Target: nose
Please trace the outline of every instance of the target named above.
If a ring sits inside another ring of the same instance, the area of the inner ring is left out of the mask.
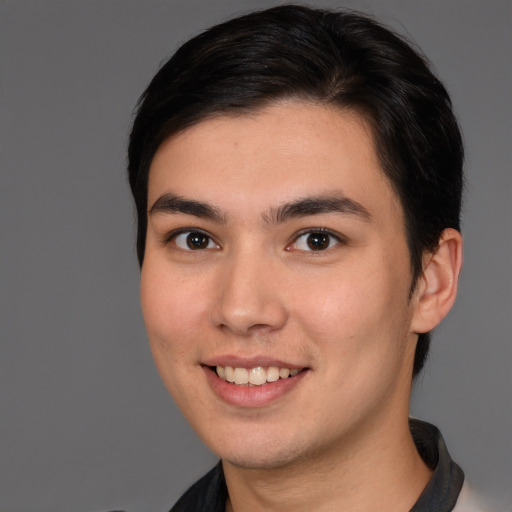
[[[212,321],[216,327],[240,336],[249,336],[257,334],[267,334],[280,329],[287,323],[288,313],[285,303],[285,295],[280,277],[279,264],[253,254],[235,256],[225,263],[225,266],[219,277],[219,285],[212,313]]]

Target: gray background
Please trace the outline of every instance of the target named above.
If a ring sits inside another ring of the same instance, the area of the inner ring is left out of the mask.
[[[138,274],[133,241],[133,213],[125,173],[125,150],[132,110],[140,93],[161,63],[180,43],[203,28],[230,15],[280,2],[259,0],[144,1],[45,1],[5,0],[0,3],[0,253],[0,509],[4,512],[96,512],[117,508],[132,511],[166,511],[185,488],[216,460],[195,438],[168,397],[154,369],[145,336],[138,301]],[[512,305],[511,58],[511,3],[507,1],[388,1],[309,2],[314,5],[351,7],[366,11],[411,37],[428,54],[450,91],[466,138],[468,179],[464,220],[466,251],[460,296],[454,310],[436,334],[430,361],[414,392],[412,413],[439,425],[454,457],[463,466],[470,481],[505,509],[512,503],[511,322]]]

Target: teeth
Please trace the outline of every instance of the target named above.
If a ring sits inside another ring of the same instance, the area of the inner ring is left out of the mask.
[[[280,376],[280,372],[279,368],[275,367],[269,367],[266,373],[266,381],[269,382],[274,382],[278,380]]]
[[[285,379],[283,378],[287,378],[290,374],[290,370],[287,368],[283,368],[279,370],[279,377]]]
[[[234,374],[234,368],[230,367],[225,367],[224,371],[225,373],[225,380],[229,382],[234,382],[235,379]]]
[[[249,375],[247,369],[243,368],[235,368],[234,371],[234,381],[236,385],[248,384],[249,380]]]
[[[222,379],[237,385],[252,385],[259,386],[266,383],[275,382],[280,379],[284,379],[296,376],[300,370],[296,369],[291,370],[287,368],[270,367],[266,368],[260,366],[249,369],[236,367],[237,368],[226,366],[227,367],[216,366],[216,374]]]
[[[249,371],[248,380],[251,384],[256,385],[261,385],[265,383],[266,381],[266,372],[264,368],[260,367],[255,367],[257,368],[253,368]]]

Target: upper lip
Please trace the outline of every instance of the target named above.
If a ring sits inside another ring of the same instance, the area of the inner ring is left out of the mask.
[[[304,365],[296,364],[266,356],[262,356],[242,357],[230,355],[224,355],[220,356],[212,357],[202,362],[202,364],[206,366],[218,366],[225,367],[227,366],[235,368],[245,368],[249,369],[257,367],[273,367],[293,369],[301,369],[306,367]]]

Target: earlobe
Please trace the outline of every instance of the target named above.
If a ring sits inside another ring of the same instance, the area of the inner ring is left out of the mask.
[[[416,304],[411,325],[412,331],[416,333],[428,332],[437,326],[448,313],[453,305],[457,294],[458,280],[462,264],[462,255],[463,243],[461,234],[454,229],[448,228],[442,232],[437,249],[432,253],[425,254],[423,272],[418,282],[415,297]]]

